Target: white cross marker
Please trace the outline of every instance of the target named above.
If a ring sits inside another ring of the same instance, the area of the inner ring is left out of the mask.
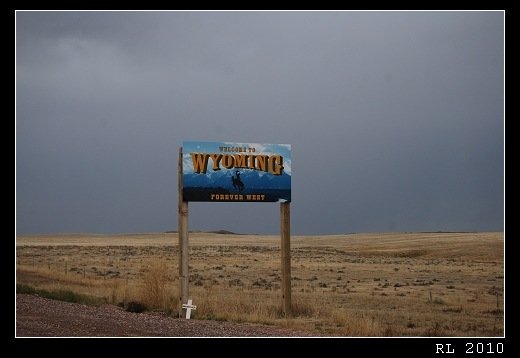
[[[196,310],[196,305],[192,305],[192,299],[188,299],[188,300],[187,304],[182,304],[182,308],[185,308],[186,310],[186,319],[190,319],[191,315],[191,309]]]

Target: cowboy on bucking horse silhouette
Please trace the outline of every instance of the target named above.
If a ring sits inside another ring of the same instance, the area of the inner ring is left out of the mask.
[[[231,177],[233,186],[236,190],[238,188],[240,194],[243,190],[244,188],[244,184],[241,180],[240,177],[240,173],[237,169],[236,173],[236,177],[232,175]]]

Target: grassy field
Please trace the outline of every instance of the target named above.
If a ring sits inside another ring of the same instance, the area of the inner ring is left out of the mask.
[[[280,253],[278,236],[243,235],[207,233],[190,233],[190,295],[197,306],[191,318],[263,323],[310,331],[333,336],[503,336],[504,251],[502,233],[387,233],[316,236],[293,236],[291,244],[292,266],[292,287],[294,314],[290,317],[283,317],[280,311]],[[161,310],[173,315],[178,315],[178,261],[177,234],[152,233],[116,235],[46,235],[17,237],[17,282],[42,290],[70,290],[79,294],[101,297],[104,302],[128,306],[129,302],[140,302],[150,309]]]

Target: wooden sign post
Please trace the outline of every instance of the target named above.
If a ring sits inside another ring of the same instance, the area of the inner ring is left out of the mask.
[[[281,262],[282,284],[282,311],[287,317],[291,312],[291,267],[290,244],[290,202],[280,203],[281,240]]]
[[[182,313],[182,304],[188,300],[189,292],[189,256],[188,233],[188,202],[183,200],[183,168],[182,147],[179,151],[178,176],[178,229],[179,251],[179,296],[179,319]]]

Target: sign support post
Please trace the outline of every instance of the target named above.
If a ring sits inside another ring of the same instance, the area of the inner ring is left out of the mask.
[[[291,267],[290,244],[290,202],[280,203],[280,212],[281,234],[281,262],[282,284],[282,311],[285,316],[290,315],[291,311]]]
[[[183,168],[182,147],[179,150],[178,175],[178,229],[179,251],[179,318],[182,313],[182,304],[188,300],[189,292],[189,256],[188,233],[188,202],[183,199]]]

